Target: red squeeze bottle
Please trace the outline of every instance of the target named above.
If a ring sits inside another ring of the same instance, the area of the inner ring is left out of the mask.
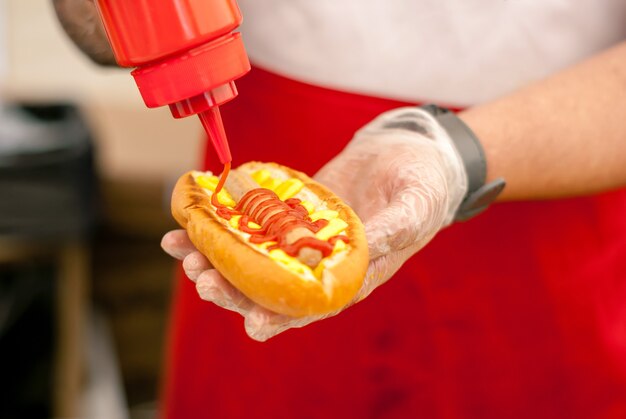
[[[152,108],[168,105],[175,119],[197,114],[212,142],[222,164],[230,163],[232,159],[218,107],[235,97],[237,93],[234,81],[251,70],[240,34],[231,32],[241,24],[242,17],[235,0],[97,0],[97,5],[118,64],[124,67],[136,67],[132,74],[147,107]]]

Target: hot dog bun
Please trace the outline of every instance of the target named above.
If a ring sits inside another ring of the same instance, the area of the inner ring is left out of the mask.
[[[250,243],[246,236],[236,229],[225,219],[217,215],[215,207],[211,203],[211,192],[197,183],[198,172],[189,172],[180,177],[172,194],[172,214],[179,224],[186,229],[191,240],[196,247],[231,284],[256,303],[272,311],[294,317],[328,314],[345,306],[351,302],[362,285],[369,261],[367,243],[362,223],[353,211],[328,189],[302,173],[274,163],[249,162],[235,169],[250,174],[269,171],[280,180],[299,179],[304,186],[297,196],[304,197],[309,202],[318,199],[312,204],[317,208],[337,211],[339,218],[348,224],[342,234],[348,237],[349,243],[340,250],[323,259],[314,276],[306,267],[296,271],[270,258],[268,251]]]

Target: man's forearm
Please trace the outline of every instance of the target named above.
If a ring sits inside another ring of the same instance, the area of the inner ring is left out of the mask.
[[[547,79],[533,84],[494,102],[472,108],[460,114],[481,140],[485,150],[488,167],[488,181],[501,176],[507,180],[507,186],[501,196],[502,200],[544,199],[589,194],[626,185],[626,42]]]

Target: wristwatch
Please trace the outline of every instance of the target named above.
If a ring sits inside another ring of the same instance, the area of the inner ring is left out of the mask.
[[[425,111],[432,115],[445,130],[455,145],[465,167],[468,180],[468,190],[455,216],[455,220],[460,221],[468,220],[485,210],[496,198],[502,191],[506,184],[504,178],[498,178],[485,185],[487,170],[486,161],[483,148],[476,136],[466,124],[450,110],[431,104],[420,106]]]

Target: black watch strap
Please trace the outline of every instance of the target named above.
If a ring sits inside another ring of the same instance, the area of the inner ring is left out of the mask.
[[[476,136],[467,125],[450,110],[431,104],[420,107],[433,116],[446,131],[454,143],[465,166],[468,180],[468,191],[456,213],[455,220],[463,221],[471,218],[485,210],[496,198],[501,192],[506,184],[503,178],[496,179],[488,184],[485,184],[487,172],[486,161],[482,146]]]

